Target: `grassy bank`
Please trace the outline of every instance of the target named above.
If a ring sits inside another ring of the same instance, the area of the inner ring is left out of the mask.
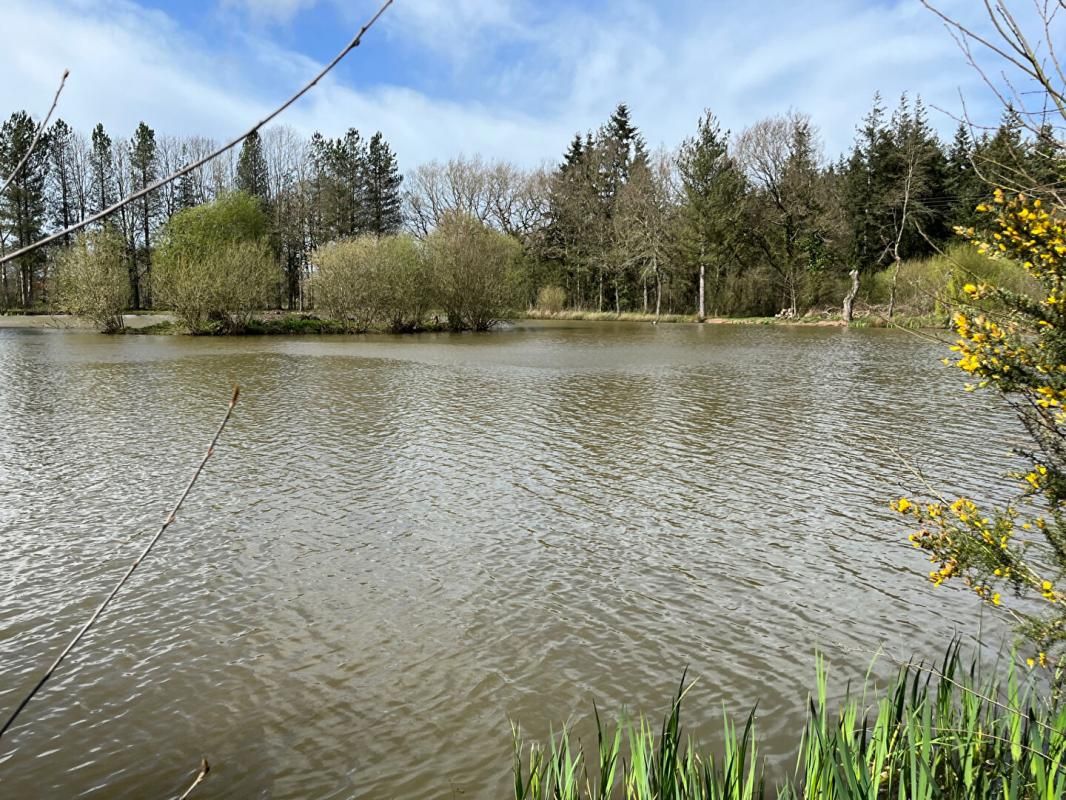
[[[963,664],[957,647],[951,647],[941,664],[930,667],[911,664],[901,668],[894,682],[879,690],[867,684],[859,694],[850,693],[837,710],[829,705],[825,664],[818,660],[816,694],[809,700],[807,724],[796,732],[795,772],[769,781],[761,758],[755,711],[738,721],[723,717],[723,745],[713,753],[683,736],[682,707],[686,689],[684,681],[657,736],[643,717],[608,727],[596,713],[596,747],[575,743],[566,727],[546,744],[524,744],[519,728],[514,728],[514,788],[516,800],[587,800],[623,797],[627,800],[755,800],[759,798],[839,800],[966,798],[970,800],[1052,800],[1066,796],[1066,707],[1047,702],[1033,682],[1010,667],[1002,677],[981,682],[976,663]]]
[[[338,321],[305,313],[269,313],[253,319],[241,330],[237,332],[224,329],[221,325],[210,326],[194,334],[174,319],[168,319],[143,327],[127,327],[122,332],[126,334],[141,335],[256,336],[349,335],[357,332]],[[432,323],[410,332],[437,332],[445,330],[444,326]],[[366,332],[384,332],[375,330]]]
[[[656,315],[631,312],[602,312],[573,309],[550,311],[531,309],[520,315],[522,319],[552,320],[611,321],[677,323],[698,323],[698,316],[686,314]],[[950,322],[947,313],[896,313],[891,320],[877,310],[859,311],[850,325],[857,328],[878,328],[897,327],[909,329],[932,328],[946,328]],[[795,318],[767,317],[707,317],[702,324],[719,325],[773,325],[827,327],[842,327],[844,323],[839,312],[825,311]]]

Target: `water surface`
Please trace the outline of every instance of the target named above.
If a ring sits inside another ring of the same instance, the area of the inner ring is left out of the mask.
[[[901,456],[939,487],[977,493],[1008,470],[1022,431],[991,397],[961,392],[961,380],[938,362],[946,348],[914,335],[890,330],[534,322],[485,335],[211,339],[101,336],[83,332],[0,330],[0,712],[12,707],[129,563],[168,511],[222,415],[233,381],[243,386],[237,413],[182,514],[114,605],[0,745],[3,796],[133,798],[180,794],[206,753],[213,766],[203,797],[505,797],[509,776],[510,718],[536,737],[567,718],[586,726],[592,701],[615,712],[624,702],[659,716],[685,667],[698,679],[686,711],[688,729],[713,743],[723,702],[740,714],[756,702],[769,756],[784,755],[797,739],[817,648],[828,654],[839,681],[860,680],[874,650],[936,657],[953,633],[977,634],[978,610],[970,595],[922,581],[928,565],[906,542],[907,529],[885,509],[886,499],[919,486]],[[1004,632],[986,617],[983,635],[993,640]]]

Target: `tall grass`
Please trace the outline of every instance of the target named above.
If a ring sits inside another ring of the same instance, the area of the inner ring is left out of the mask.
[[[1035,296],[1039,291],[1039,284],[1027,274],[1020,264],[1005,258],[995,258],[980,254],[970,243],[961,243],[952,246],[942,253],[926,259],[907,261],[900,265],[896,291],[897,308],[901,313],[916,316],[940,316],[947,318],[953,308],[965,299],[960,289],[967,283],[988,283],[1015,293]],[[868,305],[877,307],[888,303],[895,267],[890,267],[873,275],[864,299]]]
[[[806,727],[797,733],[796,773],[779,777],[771,789],[760,757],[754,710],[739,724],[723,714],[723,742],[717,754],[682,736],[681,714],[686,688],[684,680],[657,736],[643,716],[607,727],[596,712],[597,747],[589,753],[574,745],[566,728],[545,744],[525,745],[518,727],[514,726],[514,795],[516,800],[755,800],[762,798],[825,800],[928,800],[947,798],[1018,800],[1055,800],[1066,797],[1066,708],[1044,699],[1036,685],[1009,668],[1004,676],[981,682],[974,661],[965,667],[955,644],[938,667],[909,664],[900,669],[893,683],[867,703],[869,684],[859,697],[849,694],[834,711],[828,700],[826,666],[818,659],[816,695],[810,698]]]

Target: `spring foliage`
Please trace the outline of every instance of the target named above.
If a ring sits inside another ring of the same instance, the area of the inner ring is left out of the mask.
[[[130,285],[125,244],[121,236],[113,228],[107,227],[102,230],[84,233],[78,236],[72,245],[62,252],[58,260],[56,282],[57,295],[55,305],[59,311],[92,320],[103,331],[109,334],[123,329],[123,313],[130,302]]]
[[[927,552],[934,567],[929,576],[934,586],[957,580],[969,587],[982,601],[1009,612],[1038,647],[1029,664],[1062,667],[1066,640],[1066,465],[1066,245],[1066,220],[1061,209],[1050,209],[1040,200],[995,190],[993,203],[978,206],[978,211],[994,220],[989,236],[979,235],[973,227],[959,230],[983,254],[1019,262],[1040,287],[1038,295],[1020,294],[978,280],[961,287],[968,300],[953,320],[957,335],[954,364],[972,378],[966,389],[991,389],[1002,395],[1018,415],[1029,435],[1029,446],[1020,452],[1027,468],[1013,475],[1018,491],[1015,499],[1002,508],[983,507],[968,497],[918,502],[902,497],[893,503],[895,510],[909,517],[917,528],[909,537],[914,546]],[[1040,601],[1036,611],[1026,599],[1030,596]]]
[[[281,275],[267,239],[267,220],[257,200],[243,192],[235,192],[208,204],[184,210],[175,215],[165,228],[153,275],[156,301],[174,312],[180,322],[193,332],[239,332],[246,328],[255,312],[277,303]]]

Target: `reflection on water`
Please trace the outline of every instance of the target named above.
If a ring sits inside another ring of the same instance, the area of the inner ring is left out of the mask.
[[[801,725],[817,647],[829,654],[836,675],[860,679],[874,649],[936,656],[954,630],[977,633],[977,608],[966,594],[922,583],[925,564],[884,502],[914,482],[899,454],[913,457],[937,485],[976,493],[1006,472],[1021,430],[989,397],[962,393],[937,344],[892,331],[634,324],[532,323],[487,335],[282,339],[197,339],[0,330],[0,709],[10,709],[138,551],[147,532],[161,521],[223,413],[231,381],[242,384],[242,403],[184,512],[116,603],[0,745],[4,796],[129,798],[178,794],[207,754],[211,797],[501,797],[509,779],[509,717],[537,737],[568,716],[582,726],[594,697],[602,708],[639,707],[658,715],[686,664],[700,681],[690,696],[687,727],[712,743],[722,702],[743,713],[757,700],[770,755],[784,754]],[[986,446],[980,454],[956,448],[976,431]],[[986,638],[1003,634],[985,619]]]

